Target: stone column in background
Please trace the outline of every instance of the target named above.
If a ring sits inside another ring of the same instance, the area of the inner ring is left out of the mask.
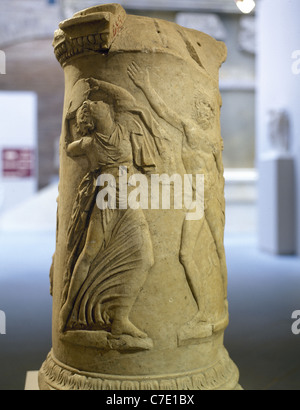
[[[228,324],[227,275],[223,240],[224,232],[224,185],[220,128],[220,113],[221,99],[218,86],[218,71],[226,56],[225,45],[202,33],[160,20],[127,15],[121,6],[114,4],[87,9],[61,23],[54,40],[55,53],[65,72],[65,101],[60,149],[61,160],[56,251],[51,272],[51,285],[53,297],[53,347],[39,373],[40,388],[57,390],[158,389],[238,389],[238,371],[223,345],[224,330]]]

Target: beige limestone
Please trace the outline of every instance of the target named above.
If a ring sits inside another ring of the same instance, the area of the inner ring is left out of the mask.
[[[111,4],[80,11],[72,18],[61,23],[54,40],[55,53],[65,72],[65,101],[60,149],[61,162],[57,224],[57,246],[51,270],[51,289],[53,297],[53,347],[39,373],[39,388],[48,390],[167,389],[238,389],[238,370],[223,346],[224,331],[228,324],[227,273],[223,240],[225,219],[224,186],[220,124],[221,99],[218,86],[218,71],[226,56],[225,45],[204,34],[166,21],[127,15],[121,5]],[[157,202],[159,194],[151,183],[162,177],[161,188],[163,200],[170,189],[170,205]],[[187,191],[204,210],[196,217],[185,196]],[[204,191],[199,189],[197,176],[204,175]],[[173,177],[173,184],[163,178],[163,174]],[[193,175],[192,184],[188,185],[187,175]],[[181,202],[174,200],[184,191]]]

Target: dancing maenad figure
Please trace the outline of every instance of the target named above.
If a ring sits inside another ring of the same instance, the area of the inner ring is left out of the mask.
[[[127,196],[121,195],[119,185],[120,169],[132,176],[137,167],[147,169],[155,166],[151,153],[154,149],[149,136],[144,135],[143,127],[130,115],[118,115],[114,114],[113,107],[102,101],[85,100],[75,112],[75,127],[77,134],[71,143],[68,137],[67,146],[68,155],[73,158],[85,156],[88,162],[88,172],[81,182],[69,225],[68,244],[70,255],[68,260],[67,273],[65,277],[60,318],[62,331],[66,332],[71,330],[102,331],[108,332],[110,337],[125,335],[142,339],[147,338],[147,334],[135,326],[129,319],[131,309],[146,279],[149,270],[153,264],[153,255],[152,244],[148,225],[141,209],[128,209]],[[111,175],[116,183],[115,190],[116,194],[115,203],[102,206],[96,201],[99,191],[97,180],[103,174]],[[84,82],[89,94],[96,90],[103,92],[104,87],[112,93],[118,92],[119,99],[126,91],[113,85],[92,79]],[[140,140],[140,149],[145,153],[136,152],[136,140]],[[126,108],[133,110],[134,104]],[[107,337],[103,332],[98,336]],[[91,83],[95,86],[89,89]]]

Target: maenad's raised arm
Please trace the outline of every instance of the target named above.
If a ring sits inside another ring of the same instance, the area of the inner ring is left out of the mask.
[[[117,105],[120,110],[123,111],[130,110],[136,107],[136,100],[128,91],[123,88],[113,84],[100,80],[93,78],[89,78],[87,81],[91,87],[91,91],[98,91],[103,94],[103,100],[113,105]]]
[[[142,70],[136,63],[132,63],[128,68],[127,72],[129,76],[136,86],[142,90],[149,102],[151,106],[157,114],[157,115],[163,119],[171,125],[182,131],[184,126],[183,120],[171,109],[167,105],[158,94],[151,85],[149,75],[148,69]]]
[[[71,157],[77,157],[85,155],[85,152],[83,146],[83,138],[80,138],[82,139],[73,142],[67,145],[67,154]]]

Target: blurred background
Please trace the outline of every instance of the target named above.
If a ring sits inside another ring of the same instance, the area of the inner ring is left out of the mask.
[[[227,44],[228,57],[220,72],[220,88],[223,100],[221,121],[224,144],[224,158],[226,185],[227,218],[225,240],[229,272],[230,324],[225,335],[225,345],[241,372],[241,383],[245,389],[300,389],[299,336],[292,333],[292,313],[300,308],[300,189],[300,120],[298,98],[300,94],[300,28],[297,23],[300,10],[299,0],[257,0],[255,9],[251,0],[195,0],[119,0],[128,13],[159,18],[202,31]],[[0,311],[5,312],[5,328],[0,326],[0,390],[23,390],[27,371],[38,370],[51,347],[51,303],[48,276],[55,245],[56,206],[59,166],[59,143],[64,95],[64,74],[53,53],[52,40],[59,23],[81,9],[106,2],[97,0],[1,0],[0,10]]]

